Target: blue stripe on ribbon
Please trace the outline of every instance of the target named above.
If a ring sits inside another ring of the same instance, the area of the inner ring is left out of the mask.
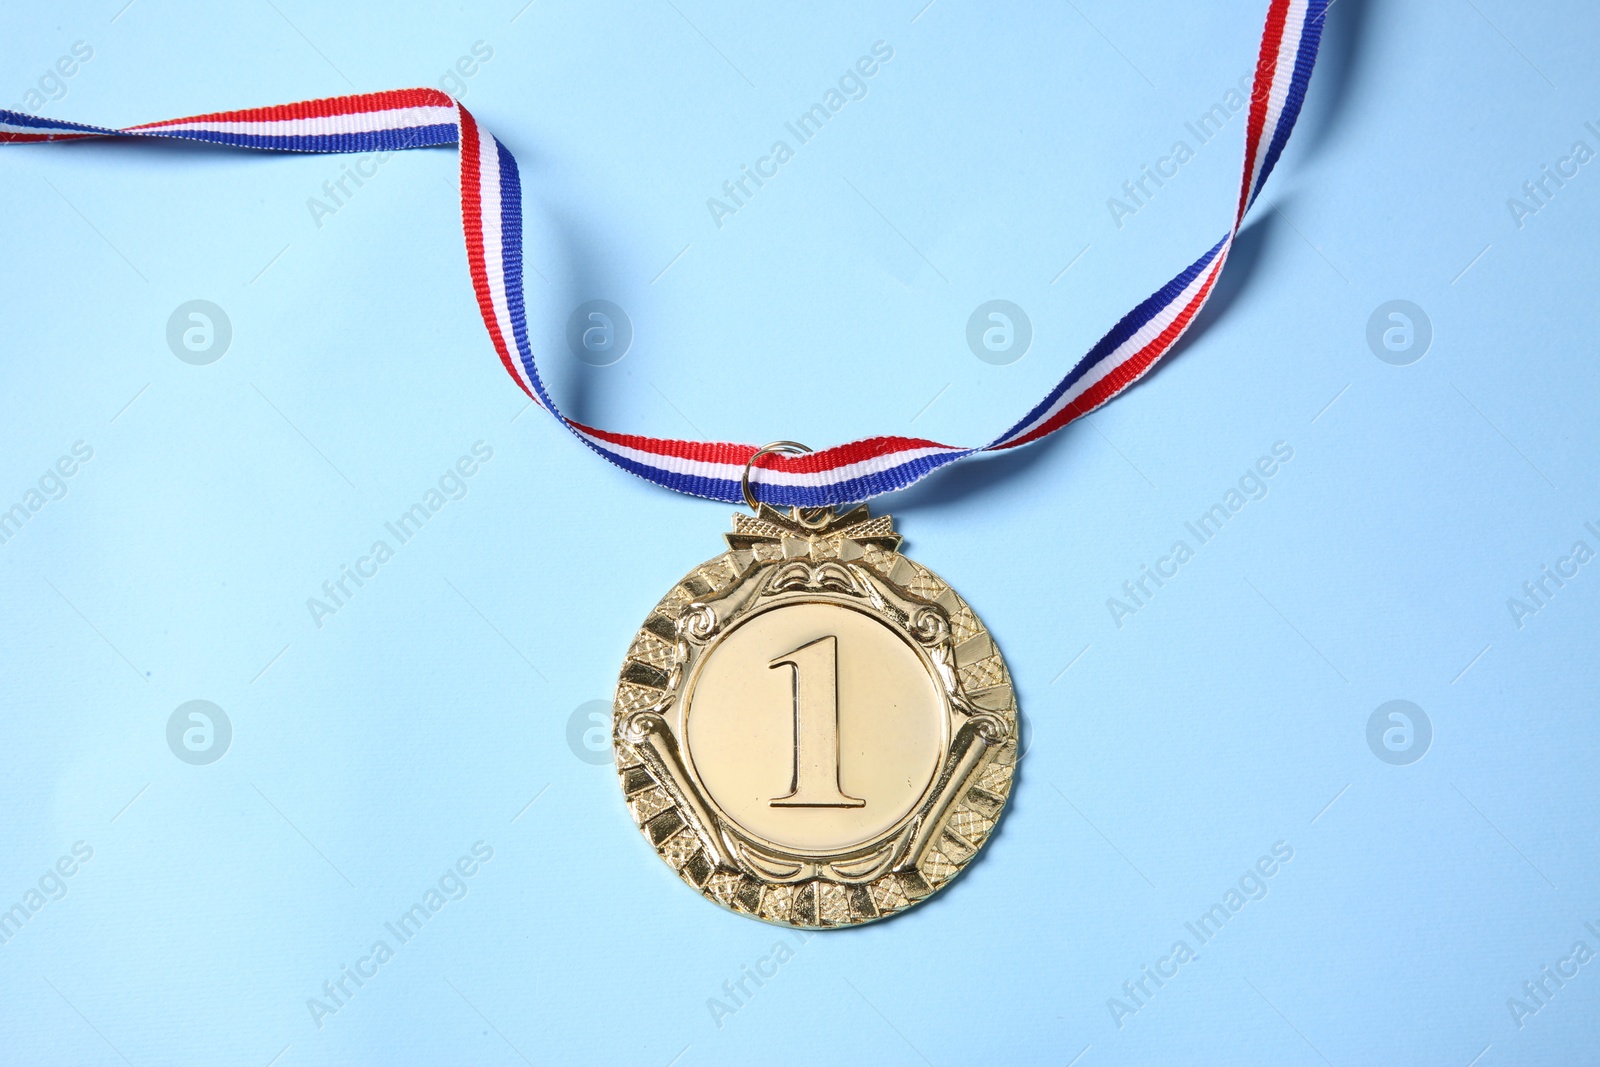
[[[29,114],[0,109],[0,123],[50,132],[59,130],[106,135],[116,135],[119,131],[57,120],[39,118]]]
[[[459,128],[454,122],[430,125],[351,133],[308,135],[262,135],[196,130],[168,130],[158,129],[114,134],[130,138],[157,137],[191,140],[235,147],[313,153],[349,153],[379,151],[393,151],[452,144],[458,140]]]
[[[518,358],[528,370],[530,379],[536,379],[526,319],[525,295],[523,289],[522,214],[519,170],[512,154],[496,139],[492,139],[499,163],[501,207],[501,242],[507,310],[513,333],[513,341]]]

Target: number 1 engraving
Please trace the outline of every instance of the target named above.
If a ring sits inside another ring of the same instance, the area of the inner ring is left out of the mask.
[[[772,807],[865,807],[865,800],[843,794],[839,782],[837,667],[837,638],[830,634],[795,649],[769,662],[769,669],[793,668],[794,718],[794,773],[790,794],[769,801]]]

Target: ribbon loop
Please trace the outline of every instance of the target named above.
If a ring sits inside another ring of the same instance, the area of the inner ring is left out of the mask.
[[[93,138],[179,138],[248,149],[326,153],[386,152],[451,144],[460,145],[462,218],[472,284],[493,347],[516,384],[590,449],[619,467],[671,490],[733,503],[742,499],[747,468],[760,450],[749,444],[695,442],[616,433],[580,423],[563,415],[542,382],[527,331],[523,277],[520,179],[514,156],[451,97],[437,89],[417,88],[202,115],[115,129],[57,121],[0,109],[0,145]],[[919,438],[877,435],[800,456],[781,456],[749,490],[758,501],[776,506],[837,507],[904,488],[942,467],[979,453],[1010,449],[1035,442],[1108,402],[1149,371],[1185,333],[1212,292],[1242,221],[1278,161],[1299,113],[1316,57],[1328,0],[1270,0],[1251,93],[1239,200],[1230,229],[1218,242],[1115,324],[1026,416],[985,446],[959,447]]]

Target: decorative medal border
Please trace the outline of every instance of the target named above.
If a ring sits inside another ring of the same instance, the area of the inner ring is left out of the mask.
[[[749,444],[695,442],[617,433],[585,425],[563,415],[542,382],[528,338],[523,284],[521,180],[514,156],[449,95],[434,89],[409,89],[202,115],[118,129],[68,123],[0,109],[0,143],[48,142],[96,137],[185,139],[253,149],[324,153],[392,151],[459,143],[463,224],[471,277],[485,326],[505,368],[523,390],[592,450],[621,468],[669,489],[728,502],[740,500],[740,471],[758,450]],[[1238,204],[1230,229],[1215,245],[1119,320],[1028,414],[987,445],[960,448],[924,439],[891,436],[869,437],[798,458],[768,453],[755,464],[762,474],[754,492],[763,503],[809,507],[840,506],[904,488],[939,468],[978,453],[1009,449],[1037,441],[1109,401],[1150,370],[1186,331],[1211,294],[1246,212],[1259,195],[1292,132],[1316,58],[1328,0],[1271,0],[1260,45],[1251,99]]]

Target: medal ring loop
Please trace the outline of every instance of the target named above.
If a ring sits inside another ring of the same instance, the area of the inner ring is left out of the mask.
[[[796,455],[810,453],[812,449],[798,442],[784,440],[770,443],[761,447],[754,452],[744,466],[741,478],[741,490],[743,498],[752,511],[759,513],[759,502],[752,492],[750,479],[753,465],[761,456],[768,454],[779,454]]]

